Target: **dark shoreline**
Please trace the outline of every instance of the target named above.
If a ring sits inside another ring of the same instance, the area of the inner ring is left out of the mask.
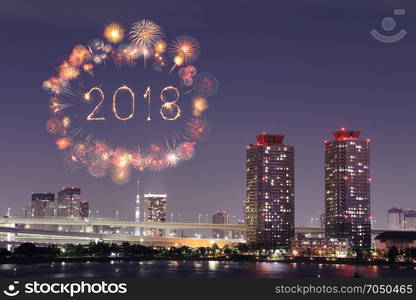
[[[58,263],[63,262],[68,263],[91,262],[103,262],[120,261],[124,262],[137,261],[149,261],[153,260],[164,261],[212,261],[235,262],[267,262],[272,263],[276,262],[287,263],[297,263],[320,264],[338,264],[351,265],[374,266],[403,267],[414,268],[416,269],[416,263],[410,262],[391,262],[383,260],[358,260],[354,258],[348,259],[349,258],[342,259],[328,260],[324,258],[314,258],[304,257],[289,259],[274,260],[262,259],[258,259],[250,257],[245,257],[241,258],[237,257],[232,258],[218,257],[163,257],[145,256],[143,257],[70,257],[48,258],[37,257],[35,258],[26,257],[10,258],[4,258],[0,259],[0,264],[27,264],[50,263]]]

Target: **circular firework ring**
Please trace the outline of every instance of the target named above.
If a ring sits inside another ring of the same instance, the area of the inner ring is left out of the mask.
[[[103,32],[103,38],[91,40],[85,44],[76,45],[65,59],[58,66],[56,75],[43,82],[43,88],[50,93],[49,104],[50,117],[45,126],[47,131],[55,137],[55,143],[58,149],[63,151],[65,165],[72,170],[83,168],[96,178],[110,175],[115,183],[122,184],[128,181],[133,170],[144,171],[159,171],[174,167],[192,158],[195,152],[195,146],[205,138],[209,132],[209,123],[203,114],[208,108],[208,98],[218,90],[218,82],[211,73],[199,73],[194,63],[200,55],[200,46],[197,40],[187,35],[180,35],[169,44],[165,40],[161,27],[152,21],[143,19],[133,24],[128,35],[120,23],[112,23],[105,26]],[[142,101],[146,101],[147,111],[146,121],[151,122],[156,116],[151,116],[151,105],[155,105],[155,95],[160,94],[157,112],[159,119],[165,122],[171,122],[182,119],[184,127],[180,134],[176,132],[161,145],[157,143],[144,145],[139,142],[139,147],[133,150],[122,144],[111,144],[102,138],[97,138],[92,129],[86,124],[101,124],[110,118],[102,109],[111,100],[111,120],[126,122],[136,118],[137,95],[135,89],[123,84],[114,89],[111,97],[106,97],[102,87],[89,83],[101,69],[110,66],[120,69],[124,67],[132,69],[141,68],[159,74],[165,74],[167,83],[156,92],[150,85],[144,88]],[[121,97],[130,111],[126,112],[120,110]],[[186,116],[184,109],[188,99],[191,112]]]

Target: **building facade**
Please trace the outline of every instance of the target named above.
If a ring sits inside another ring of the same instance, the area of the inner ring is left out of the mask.
[[[214,214],[212,218],[212,223],[215,224],[226,224],[228,223],[228,219],[229,217],[227,213],[223,212],[218,212]],[[228,236],[227,232],[225,230],[213,229],[212,232],[212,237],[215,239],[223,239],[227,236]]]
[[[58,216],[67,217],[80,217],[80,210],[81,192],[80,188],[72,187],[63,187],[58,193],[58,206],[57,210],[58,212]]]
[[[52,193],[48,192],[49,193],[32,193],[31,197],[30,214],[31,217],[43,217],[52,216],[54,215],[55,195],[56,194]]]
[[[416,231],[416,211],[414,210],[406,210],[408,211],[404,211],[403,216],[404,214],[404,229]]]
[[[83,218],[88,218],[90,214],[89,203],[88,201],[80,201],[80,217]]]
[[[404,213],[402,209],[401,208],[393,207],[388,209],[388,228],[391,230],[397,230],[404,229]]]
[[[143,204],[143,214],[144,222],[166,222],[166,208],[167,194],[145,194]],[[151,228],[147,228],[143,231],[145,236],[163,236],[164,234],[163,229]]]
[[[325,227],[326,238],[348,239],[351,248],[367,249],[371,249],[371,227],[370,204],[370,155],[369,140],[360,140],[360,131],[351,131],[344,129],[333,132],[334,140],[330,141],[325,141],[325,214],[326,218]]]
[[[284,135],[263,134],[257,136],[257,143],[247,146],[246,155],[246,195],[244,211],[245,211],[245,220],[247,228],[246,235],[246,239],[248,243],[262,243],[284,248],[290,248],[290,242],[294,236],[294,212],[295,208],[294,185],[294,147],[283,144]]]

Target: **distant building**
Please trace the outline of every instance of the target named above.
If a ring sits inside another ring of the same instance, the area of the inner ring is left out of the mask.
[[[135,222],[140,222],[140,213],[141,209],[140,200],[140,183],[141,182],[137,181],[137,189],[135,205]],[[141,228],[139,227],[135,227],[135,235],[140,235],[141,231]]]
[[[63,187],[58,193],[58,216],[63,216],[80,217],[80,210],[81,192],[80,188],[72,187]]]
[[[416,230],[416,210],[406,210],[408,211],[404,211],[404,229],[409,230]]]
[[[54,215],[55,195],[56,194],[52,193],[48,192],[49,193],[32,193],[31,198],[30,212],[30,216],[35,217],[43,217],[52,216]]]
[[[90,213],[89,206],[89,202],[87,201],[80,201],[80,216],[83,218],[88,218],[89,216],[89,211]]]
[[[212,223],[215,224],[227,224],[228,222],[229,215],[227,213],[223,212],[218,212],[214,214],[212,218]],[[223,239],[228,235],[226,234],[229,233],[224,230],[217,229],[213,229],[212,231],[214,240],[215,239]]]
[[[388,228],[391,230],[395,230],[404,229],[404,214],[402,209],[401,208],[393,207],[388,209]]]
[[[144,222],[166,222],[166,206],[167,194],[145,194],[143,204],[143,212]],[[145,236],[163,236],[163,230],[155,228],[147,228],[143,230]]]
[[[325,141],[325,213],[326,217],[325,232],[327,238],[348,239],[352,248],[367,249],[371,249],[371,227],[370,204],[370,157],[369,140],[360,140],[360,131],[351,131],[344,129],[333,132],[334,140],[330,141]]]
[[[294,147],[283,144],[284,135],[263,134],[257,136],[257,143],[247,146],[246,155],[246,196],[245,203],[246,239],[248,243],[265,243],[288,249],[291,240],[294,236],[294,203],[295,199],[294,194]]]
[[[382,233],[375,237],[375,242],[376,250],[382,253],[386,254],[390,248],[394,246],[399,250],[404,250],[408,248],[416,248],[416,231],[388,231]]]
[[[294,256],[324,257],[346,257],[348,250],[348,243],[347,239],[330,239],[314,237],[300,237],[295,239],[292,243],[291,254]]]
[[[325,213],[321,213],[320,216],[320,226],[321,228],[325,228],[325,221],[326,217]]]

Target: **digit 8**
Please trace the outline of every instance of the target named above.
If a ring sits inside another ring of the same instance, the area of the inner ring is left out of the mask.
[[[161,115],[164,120],[170,120],[170,121],[178,119],[181,115],[181,110],[179,106],[176,102],[178,101],[179,97],[179,92],[177,88],[172,86],[168,86],[164,88],[163,88],[161,92],[160,97],[163,103],[161,107],[160,112]],[[169,93],[169,92],[175,94],[174,99],[173,101],[167,101],[170,100],[166,98],[168,98],[165,94]],[[172,115],[167,115],[167,113],[171,114]]]

